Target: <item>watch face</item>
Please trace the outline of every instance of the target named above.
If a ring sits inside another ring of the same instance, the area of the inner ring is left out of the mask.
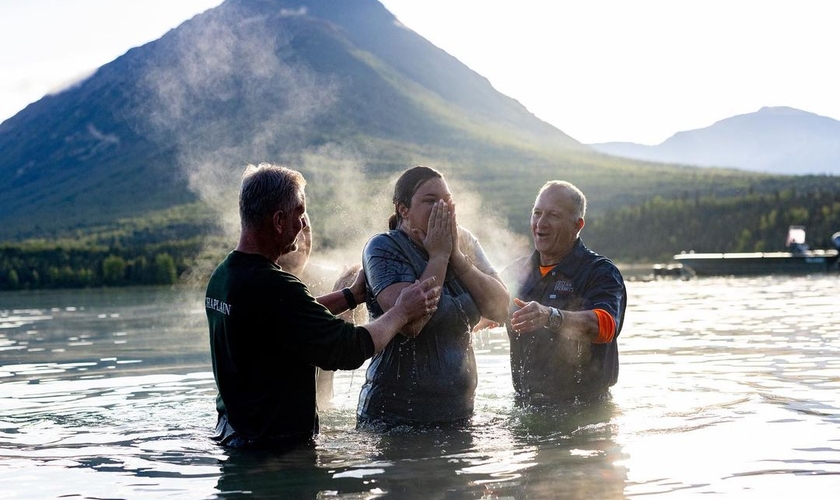
[[[554,329],[559,328],[562,324],[562,318],[561,314],[557,308],[552,307],[548,322],[549,328]]]

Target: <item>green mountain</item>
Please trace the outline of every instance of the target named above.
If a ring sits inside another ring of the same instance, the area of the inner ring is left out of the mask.
[[[228,247],[237,228],[236,193],[243,165],[265,161],[287,164],[304,172],[319,246],[330,248],[384,229],[395,174],[416,163],[436,166],[448,176],[471,228],[489,232],[498,227],[523,235],[527,232],[528,213],[537,190],[547,179],[568,179],[582,188],[590,199],[589,226],[605,233],[591,235],[604,253],[619,255],[624,243],[610,240],[606,216],[616,210],[638,206],[654,197],[726,196],[776,191],[787,179],[730,170],[693,168],[622,159],[600,154],[539,119],[514,100],[497,92],[487,80],[404,26],[376,0],[230,0],[190,20],[153,42],[134,48],[73,87],[33,103],[0,126],[0,242],[39,238],[78,242],[113,249],[134,245],[166,245],[220,233]],[[643,224],[633,235],[650,239]],[[803,184],[827,186],[820,178]],[[171,255],[182,251],[170,246],[164,253]]]
[[[0,189],[2,236],[26,235],[68,226],[98,223],[196,200],[202,193],[190,188],[190,178],[200,169],[239,173],[243,164],[267,160],[297,164],[302,153],[329,144],[361,150],[366,169],[388,171],[407,166],[417,157],[465,156],[494,147],[503,151],[511,146],[583,149],[580,144],[530,114],[518,103],[494,91],[487,81],[414,33],[396,24],[394,17],[373,0],[339,2],[230,1],[187,22],[156,41],[130,51],[73,88],[38,101],[0,125],[0,174],[5,180]]]

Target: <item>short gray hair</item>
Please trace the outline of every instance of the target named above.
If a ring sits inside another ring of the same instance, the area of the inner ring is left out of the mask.
[[[302,193],[306,184],[304,177],[300,172],[286,167],[267,163],[261,163],[255,167],[252,163],[246,167],[242,177],[239,200],[240,217],[243,228],[258,228],[277,211],[290,212],[300,203]]]
[[[583,192],[573,184],[567,181],[557,180],[553,180],[545,183],[539,190],[538,196],[544,191],[551,188],[557,188],[566,190],[575,206],[576,206],[578,218],[584,219],[585,217],[587,206],[587,201]]]

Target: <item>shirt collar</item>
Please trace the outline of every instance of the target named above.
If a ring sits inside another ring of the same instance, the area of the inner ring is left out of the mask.
[[[572,247],[561,259],[555,266],[555,270],[560,272],[568,276],[574,275],[581,262],[580,256],[587,250],[580,237],[577,239]],[[538,251],[534,250],[531,257],[531,261],[535,269],[539,269],[540,265],[540,255]]]

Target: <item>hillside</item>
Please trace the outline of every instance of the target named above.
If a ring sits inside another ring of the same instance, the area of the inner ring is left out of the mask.
[[[204,180],[234,184],[243,164],[267,160],[301,165],[301,157],[329,144],[361,159],[364,169],[391,172],[427,157],[471,158],[478,152],[490,155],[509,148],[582,149],[580,144],[536,118],[515,101],[496,92],[487,81],[411,31],[397,25],[395,19],[375,0],[285,2],[287,1],[231,1],[198,16],[154,42],[129,51],[74,88],[36,102],[0,125],[0,174],[6,180],[0,188],[0,217],[3,238],[73,225],[96,223],[192,201],[208,195],[202,188]]]
[[[649,146],[632,143],[600,143],[591,145],[595,150],[611,155],[642,160],[689,165],[727,167],[759,172],[794,175],[817,174],[840,175],[840,122],[831,118],[787,107],[765,107],[756,112],[727,118],[705,128],[680,132],[658,145]]]
[[[199,246],[208,234],[220,238],[222,247],[229,248],[238,227],[235,198],[243,165],[265,161],[283,163],[303,171],[309,181],[307,193],[318,246],[329,249],[358,241],[385,227],[394,174],[414,164],[431,164],[447,174],[459,202],[459,220],[502,249],[513,249],[512,241],[527,233],[528,215],[537,189],[548,179],[570,179],[589,195],[591,228],[601,215],[657,197],[704,196],[728,197],[747,192],[774,192],[785,178],[720,169],[702,169],[622,159],[596,152],[539,119],[514,100],[497,92],[485,79],[401,24],[375,0],[229,0],[190,20],[153,42],[130,50],[76,86],[33,103],[0,126],[0,241],[36,240],[35,248],[82,245],[103,255],[120,249],[126,262],[138,258],[138,248],[152,248],[149,255],[182,255],[185,251],[172,243],[188,239]],[[619,255],[624,244],[604,238],[603,252]],[[647,239],[644,226],[635,233]]]

